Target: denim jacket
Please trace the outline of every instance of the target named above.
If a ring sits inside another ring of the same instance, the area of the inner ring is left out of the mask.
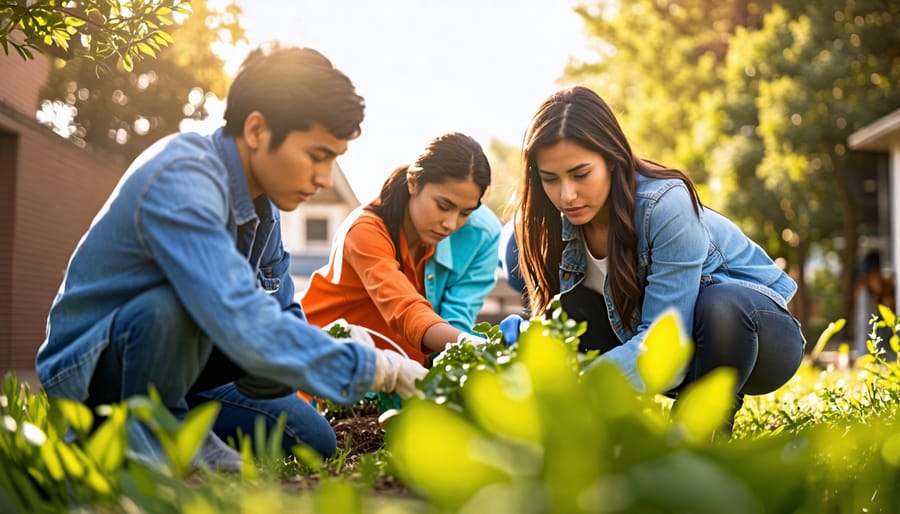
[[[643,384],[636,370],[636,360],[650,324],[668,309],[673,308],[680,317],[685,331],[689,336],[693,322],[694,306],[701,287],[718,283],[733,283],[762,292],[787,312],[787,304],[796,291],[797,285],[765,252],[728,219],[712,210],[703,209],[698,220],[687,186],[679,179],[653,179],[637,174],[634,222],[637,239],[637,282],[642,285],[643,297],[635,327],[624,323],[612,302],[608,277],[604,284],[603,294],[607,305],[611,325],[621,343],[601,357],[616,362],[633,384]],[[561,260],[560,273],[562,295],[583,281],[586,267],[582,230],[563,217],[562,238],[566,243]]]
[[[487,205],[481,205],[471,215],[465,224],[452,234],[437,244],[433,257],[426,263],[425,274],[426,299],[431,303],[435,312],[457,329],[471,332],[477,315],[486,297],[494,287],[499,263],[499,242],[501,226],[499,221]]]
[[[289,276],[289,255],[282,247],[279,212],[266,197],[252,200],[235,141],[220,130],[209,136],[187,133],[170,136],[154,144],[129,168],[76,247],[49,315],[46,338],[37,353],[36,370],[47,395],[84,401],[99,356],[108,345],[112,322],[120,306],[144,291],[163,284],[171,286],[188,313],[220,350],[250,375],[265,378],[327,398],[350,402],[362,397],[374,381],[375,356],[369,348],[355,344],[334,344],[326,332],[307,323],[299,305],[293,299],[293,284]]]

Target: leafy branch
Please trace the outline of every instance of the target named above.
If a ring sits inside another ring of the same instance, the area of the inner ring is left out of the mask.
[[[102,67],[109,67],[105,62],[112,59],[127,72],[133,69],[135,61],[148,57],[155,58],[160,50],[174,41],[165,28],[175,23],[178,16],[188,16],[191,12],[189,0],[94,0],[78,2],[67,2],[60,0],[42,0],[27,2],[19,0],[0,0],[0,45],[8,56],[11,47],[25,60],[34,59],[34,52],[50,54],[63,59],[85,58],[95,61]]]

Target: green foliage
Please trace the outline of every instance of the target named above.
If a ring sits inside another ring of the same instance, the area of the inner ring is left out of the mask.
[[[81,57],[101,63],[112,58],[126,71],[131,71],[136,61],[149,57],[154,58],[174,40],[163,28],[173,24],[176,16],[190,13],[190,0],[136,0],[132,1],[100,0],[70,2],[58,0],[44,0],[25,2],[10,0],[0,0],[0,45],[8,56],[10,45],[24,59],[33,59],[33,52],[50,52],[59,57],[70,59]],[[19,31],[23,36],[21,41],[14,35]]]
[[[241,10],[234,2],[217,9],[209,9],[206,0],[191,0],[191,13],[168,28],[174,43],[153,58],[135,62],[132,70],[119,67],[99,73],[95,62],[82,59],[55,62],[48,81],[41,92],[43,110],[52,121],[67,120],[53,129],[79,146],[86,146],[131,160],[152,143],[164,136],[178,131],[183,119],[201,120],[207,117],[207,97],[225,98],[228,82],[223,60],[211,50],[214,44],[232,44],[243,39],[244,32],[238,21]]]
[[[398,477],[426,498],[438,511],[561,512],[819,512],[888,511],[899,499],[895,485],[900,476],[897,438],[892,435],[897,410],[858,401],[858,408],[875,407],[885,418],[868,417],[862,425],[856,409],[835,414],[837,396],[822,396],[818,412],[835,416],[825,425],[774,417],[755,421],[767,426],[752,436],[747,430],[761,403],[748,397],[741,435],[729,441],[711,437],[732,412],[734,372],[721,368],[683,389],[669,416],[658,395],[681,371],[691,352],[674,315],[654,322],[640,369],[651,393],[638,393],[612,362],[593,358],[582,367],[575,343],[547,328],[553,321],[533,319],[514,351],[504,352],[499,360],[491,352],[482,364],[471,350],[444,363],[440,371],[454,376],[452,393],[407,401],[385,434],[392,468]],[[882,373],[883,388],[898,390],[898,381]],[[441,434],[440,444],[422,434]],[[786,411],[783,405],[766,412]]]
[[[158,394],[152,389],[149,397],[134,397],[127,402],[98,408],[98,418],[82,404],[66,399],[49,400],[43,390],[34,395],[26,384],[19,384],[14,375],[7,375],[3,381],[2,408],[3,425],[0,431],[0,459],[4,463],[0,472],[0,502],[12,507],[10,511],[45,512],[66,510],[70,508],[115,505],[123,493],[129,492],[155,505],[155,497],[194,470],[193,459],[209,430],[218,409],[218,404],[210,403],[192,411],[181,424],[161,404]],[[139,422],[148,427],[157,438],[167,459],[162,462],[152,462],[128,451],[127,424]]]

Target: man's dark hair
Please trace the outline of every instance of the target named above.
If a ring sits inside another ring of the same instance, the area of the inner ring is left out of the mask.
[[[242,136],[244,122],[251,112],[260,111],[272,133],[270,150],[277,149],[291,130],[306,131],[318,122],[337,138],[347,140],[353,139],[360,134],[360,124],[364,115],[364,99],[355,93],[355,89],[348,77],[334,67],[330,61],[319,52],[310,48],[281,46],[277,42],[261,46],[251,52],[242,64],[229,89],[224,116],[224,134],[234,137]]]

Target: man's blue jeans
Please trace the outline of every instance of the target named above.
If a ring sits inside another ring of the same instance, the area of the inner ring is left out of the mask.
[[[268,406],[267,427],[271,431],[281,409],[286,410],[291,431],[285,434],[283,446],[289,451],[292,446],[301,442],[308,444],[325,456],[334,454],[336,445],[334,433],[325,419],[298,397],[269,400],[252,400],[242,397],[232,382],[246,373],[220,352],[186,312],[170,286],[158,286],[136,297],[120,308],[111,326],[109,346],[102,352],[92,378],[86,403],[90,406],[119,402],[133,395],[146,395],[150,384],[156,387],[164,404],[179,418],[183,418],[190,407],[211,399],[221,400],[223,404],[213,430],[223,439],[235,434],[237,426],[252,437],[255,416],[260,410],[246,407],[254,402],[263,402]],[[130,429],[130,443],[135,451],[159,456],[159,450],[144,430],[134,430]]]
[[[291,454],[294,446],[304,444],[309,446],[326,458],[336,454],[336,436],[328,421],[311,405],[295,394],[273,399],[250,399],[238,392],[233,382],[212,389],[190,395],[188,401],[191,407],[208,400],[220,401],[221,409],[214,426],[215,433],[224,440],[233,437],[236,441],[238,430],[253,437],[255,433],[255,419],[260,416],[264,419],[267,434],[271,434],[276,426],[279,415],[283,412],[287,416],[282,439],[282,449],[286,455]]]

